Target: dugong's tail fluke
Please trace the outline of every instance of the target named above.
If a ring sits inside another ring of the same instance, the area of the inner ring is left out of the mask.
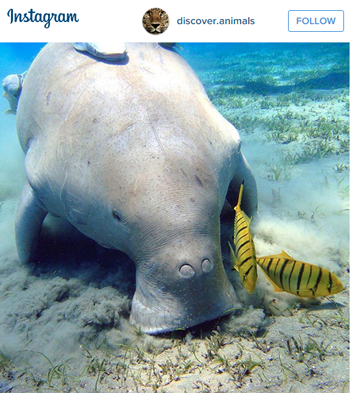
[[[48,212],[44,210],[40,201],[29,184],[27,182],[23,190],[19,205],[17,210],[15,227],[16,235],[16,242],[18,255],[21,262],[25,263],[32,259],[36,250],[38,240],[43,222]]]

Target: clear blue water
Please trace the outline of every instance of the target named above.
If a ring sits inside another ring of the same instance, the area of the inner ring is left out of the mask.
[[[1,53],[1,68],[3,71],[7,70],[7,72],[18,73],[17,66],[22,69],[23,67],[28,68],[40,50],[45,44],[43,43],[0,43]]]

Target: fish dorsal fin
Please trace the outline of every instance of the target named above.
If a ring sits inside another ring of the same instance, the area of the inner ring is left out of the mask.
[[[285,259],[294,260],[294,258],[293,258],[287,254],[283,249],[282,252],[280,254],[276,254],[272,255],[264,256],[259,257],[259,259],[263,260],[264,259],[282,259],[282,258]]]
[[[230,250],[230,255],[233,263],[233,267],[237,272],[238,270],[237,261],[237,257],[236,259],[235,253],[229,241],[228,243]]]
[[[275,292],[283,292],[283,290],[278,286],[274,283],[274,282],[268,275],[263,268],[262,269],[259,263],[259,258],[257,258],[257,261],[259,266],[263,272],[266,277],[273,287]]]
[[[295,258],[293,258],[289,255],[283,250],[282,251],[280,255],[284,258],[293,260]]]
[[[281,258],[282,256],[282,254],[274,254],[276,255],[261,256],[257,258],[257,262],[259,260],[270,259]]]

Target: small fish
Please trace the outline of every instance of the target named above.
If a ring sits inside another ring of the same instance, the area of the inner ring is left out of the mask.
[[[284,291],[300,297],[310,297],[314,298],[322,296],[329,296],[343,291],[343,285],[337,276],[328,270],[308,263],[295,260],[284,251],[282,249],[282,253],[280,254],[257,258],[257,262],[270,282],[273,286],[276,292],[280,292]]]
[[[74,42],[73,45],[76,50],[80,51],[84,51],[89,53],[95,57],[103,59],[111,62],[123,59],[126,53],[126,47],[124,42],[84,42],[86,43],[80,42]]]
[[[234,265],[234,267],[238,272],[244,286],[249,293],[253,293],[255,289],[257,278],[257,267],[255,247],[250,231],[250,227],[251,219],[240,208],[242,198],[244,182],[243,180],[240,188],[238,201],[236,206],[234,209],[236,213],[234,223],[234,234],[233,232],[234,251],[229,242],[231,259]]]
[[[2,86],[4,90],[3,97],[8,100],[10,107],[11,108],[3,113],[8,114],[16,114],[17,107],[23,84],[24,79],[26,72],[22,74],[12,74],[7,76],[2,82]]]

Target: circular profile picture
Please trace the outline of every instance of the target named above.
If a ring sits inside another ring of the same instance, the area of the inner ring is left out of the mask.
[[[148,33],[156,35],[161,34],[168,28],[169,24],[169,18],[167,13],[163,10],[159,8],[153,8],[151,9],[150,9],[146,12],[145,13],[143,17],[143,26]]]

